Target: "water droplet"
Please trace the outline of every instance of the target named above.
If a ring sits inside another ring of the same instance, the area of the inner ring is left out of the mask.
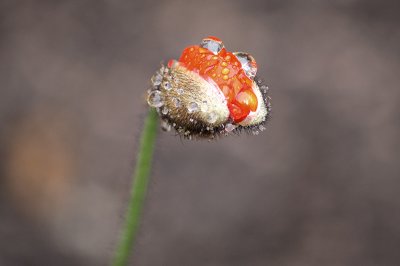
[[[224,47],[224,45],[220,42],[212,39],[206,38],[207,39],[203,39],[200,45],[200,46],[209,50],[215,54],[218,54]]]
[[[240,52],[236,52],[235,55],[240,62],[242,66],[242,68],[245,72],[246,75],[251,79],[255,77],[257,72],[257,67],[255,59],[250,55],[246,53]]]
[[[180,95],[182,95],[184,93],[184,89],[182,88],[178,88],[177,90],[177,94]]]
[[[224,68],[221,72],[222,74],[226,75],[231,71],[227,68]]]
[[[167,107],[163,107],[161,111],[161,112],[163,115],[167,115],[169,111]]]
[[[156,107],[156,108],[160,107],[164,105],[161,92],[157,90],[153,90],[148,96],[148,98],[147,100],[148,104],[152,107]]]
[[[212,124],[216,122],[217,118],[217,114],[214,112],[209,112],[211,113],[207,114],[206,121],[207,119],[207,122]]]
[[[269,90],[268,86],[264,85],[263,85],[259,88],[265,93]]]
[[[162,80],[162,78],[163,78],[161,74],[157,72],[151,79],[152,84],[155,86],[157,86],[161,84]]]
[[[174,105],[176,108],[180,108],[182,105],[181,101],[177,98],[173,98],[172,101]]]
[[[171,90],[172,86],[170,82],[168,82],[168,81],[163,84],[164,89],[168,91]]]
[[[190,102],[187,108],[188,112],[191,113],[196,112],[198,109],[198,104],[195,102]]]
[[[232,132],[236,127],[236,126],[230,123],[229,123],[225,125],[225,131],[230,132]]]
[[[166,121],[162,121],[161,124],[162,131],[163,130],[168,132],[169,131],[171,131],[171,127],[172,128],[170,124]]]

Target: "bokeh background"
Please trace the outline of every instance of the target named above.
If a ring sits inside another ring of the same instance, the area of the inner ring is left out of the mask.
[[[144,98],[150,78],[162,61],[178,57],[185,46],[198,43],[204,36],[215,35],[222,39],[229,50],[245,50],[255,57],[259,66],[258,75],[267,81],[272,99],[273,114],[267,130],[260,135],[223,138],[215,142],[182,140],[171,133],[160,133],[157,146],[150,187],[139,234],[131,263],[142,266],[294,265],[298,266],[343,265],[383,266],[400,265],[400,89],[400,21],[398,1],[369,1],[351,0],[329,1],[137,1],[13,1],[1,0],[0,7],[0,260],[1,266],[40,265],[108,265],[113,253],[128,197],[138,140],[147,108]]]

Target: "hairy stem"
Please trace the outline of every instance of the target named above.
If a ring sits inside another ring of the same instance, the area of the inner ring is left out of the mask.
[[[157,132],[157,113],[155,109],[151,109],[147,116],[141,136],[140,145],[135,169],[132,177],[133,179],[130,198],[127,209],[124,225],[113,261],[113,266],[126,266],[138,231],[140,217],[147,189],[152,160]]]

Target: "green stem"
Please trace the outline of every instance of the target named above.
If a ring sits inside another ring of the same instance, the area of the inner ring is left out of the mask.
[[[157,113],[155,109],[151,109],[148,114],[141,137],[139,151],[136,164],[136,167],[132,177],[133,178],[133,182],[131,190],[131,194],[125,219],[124,226],[116,252],[113,261],[113,266],[126,266],[138,231],[140,217],[147,189],[153,154],[157,132]]]

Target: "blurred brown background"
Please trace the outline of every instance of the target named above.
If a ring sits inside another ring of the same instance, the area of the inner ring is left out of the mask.
[[[108,265],[113,252],[128,197],[138,138],[147,108],[143,98],[150,78],[162,60],[178,57],[185,46],[198,43],[207,35],[219,36],[230,50],[243,50],[252,54],[258,62],[260,75],[270,85],[273,108],[273,117],[266,131],[258,136],[229,137],[215,142],[199,141],[182,141],[172,133],[160,133],[150,187],[138,240],[131,265],[149,266],[288,265],[304,266],[339,265],[400,265],[400,106],[399,74],[400,60],[399,1],[365,1],[351,0],[329,1],[128,1],[1,1],[0,5],[0,159],[0,265]]]

